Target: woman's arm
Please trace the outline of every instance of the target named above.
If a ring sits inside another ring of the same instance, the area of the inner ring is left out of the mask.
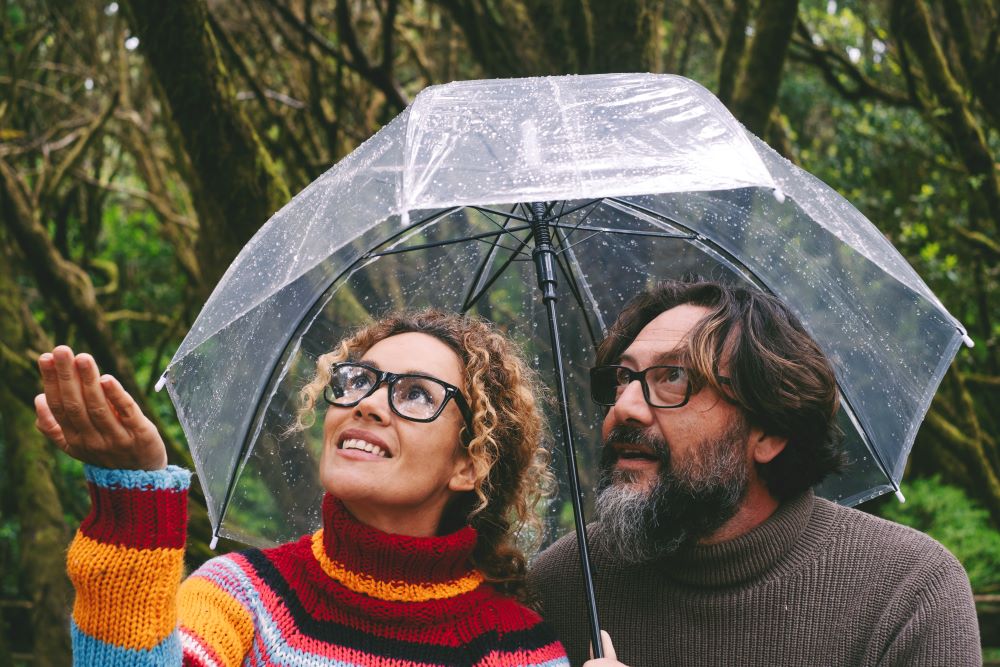
[[[158,471],[111,470],[86,465],[92,507],[71,544],[67,559],[67,570],[77,592],[72,618],[74,665],[181,665],[181,648],[177,627],[177,593],[182,575],[190,472],[174,466]]]

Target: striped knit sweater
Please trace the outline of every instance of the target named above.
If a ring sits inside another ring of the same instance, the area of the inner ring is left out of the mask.
[[[77,592],[72,625],[75,665],[313,665],[411,667],[435,665],[530,666],[568,666],[563,648],[537,614],[496,592],[469,563],[477,532],[469,526],[446,536],[418,538],[387,534],[356,521],[333,496],[324,498],[322,529],[295,542],[266,550],[251,550],[212,559],[181,583],[189,473],[173,466],[162,472],[114,471],[86,467],[93,506],[69,549],[68,570]]]

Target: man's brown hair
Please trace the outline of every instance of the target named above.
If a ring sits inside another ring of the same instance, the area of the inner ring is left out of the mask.
[[[634,297],[623,310],[598,348],[596,365],[615,364],[643,327],[662,313],[683,303],[707,308],[710,313],[693,328],[678,355],[679,363],[691,369],[692,393],[709,386],[741,408],[750,425],[772,435],[787,438],[787,446],[771,462],[757,466],[758,474],[773,496],[780,500],[795,496],[842,468],[844,461],[836,421],[839,399],[834,371],[821,349],[786,306],[777,298],[759,290],[700,279],[664,282]],[[718,374],[729,378],[730,384],[720,382]]]

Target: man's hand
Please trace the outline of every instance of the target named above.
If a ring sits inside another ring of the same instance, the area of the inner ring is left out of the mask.
[[[101,376],[92,355],[83,353],[76,356],[68,346],[58,346],[50,353],[43,353],[38,360],[45,392],[35,397],[36,428],[67,454],[85,463],[112,469],[158,470],[167,466],[166,448],[156,428],[118,381],[110,375]]]
[[[605,631],[601,629],[602,645],[604,657],[600,659],[592,659],[586,662],[583,667],[628,667],[618,661],[616,654],[610,635]]]

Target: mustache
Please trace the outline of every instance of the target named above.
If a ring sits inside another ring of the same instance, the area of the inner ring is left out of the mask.
[[[664,438],[651,429],[619,424],[610,431],[602,444],[601,457],[601,463],[602,469],[607,469],[614,465],[618,458],[618,452],[613,445],[639,445],[650,449],[655,456],[660,459],[665,471],[670,461],[670,453],[668,444]]]

